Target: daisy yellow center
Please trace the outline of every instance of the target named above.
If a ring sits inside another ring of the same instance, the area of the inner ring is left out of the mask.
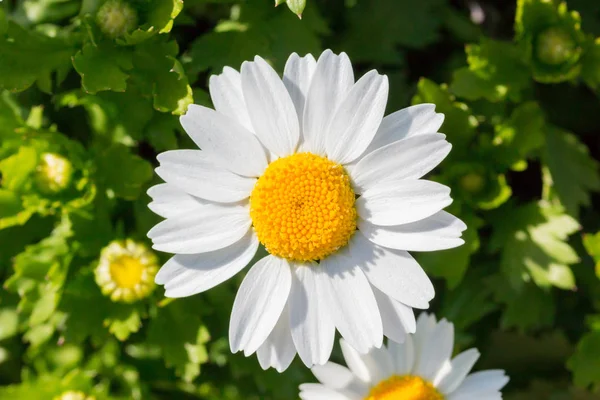
[[[144,266],[138,259],[130,256],[123,255],[112,261],[110,265],[110,273],[117,286],[121,288],[134,288],[137,284],[141,282]]]
[[[309,153],[298,153],[278,160],[271,163],[257,182],[250,197],[250,213],[255,231],[260,241],[271,254],[294,261],[310,261],[323,259],[348,243],[350,238],[356,229],[355,195],[348,176],[342,166],[322,157]]]
[[[443,400],[443,397],[432,384],[424,380],[420,377],[416,376],[404,375],[406,376],[393,376],[388,379],[381,382],[371,389],[368,395],[364,400]]]

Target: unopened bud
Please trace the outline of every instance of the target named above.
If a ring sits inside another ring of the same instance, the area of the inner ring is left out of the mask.
[[[112,38],[117,38],[121,37],[135,29],[137,25],[137,13],[130,5],[123,1],[119,0],[108,0],[99,8],[96,18],[97,22],[101,30],[108,36]]]
[[[561,28],[552,27],[538,34],[536,45],[536,54],[539,61],[545,64],[552,65],[559,65],[567,61],[573,57],[576,51],[576,43],[568,32]]]
[[[35,173],[35,181],[38,188],[42,192],[54,194],[60,192],[68,187],[71,182],[73,171],[73,167],[69,160],[60,155],[53,153],[43,153]]]

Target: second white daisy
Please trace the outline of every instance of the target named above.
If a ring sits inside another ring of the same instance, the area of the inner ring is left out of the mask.
[[[321,366],[315,366],[312,371],[321,384],[308,383],[300,386],[302,400],[492,400],[502,400],[501,389],[506,385],[509,379],[502,370],[487,370],[469,374],[480,355],[476,349],[469,349],[451,359],[454,343],[454,325],[443,319],[437,323],[433,315],[421,314],[418,320],[416,334],[408,336],[406,341],[401,344],[392,341],[380,349],[374,349],[365,355],[361,355],[342,339],[341,346],[348,368],[331,362]]]
[[[372,70],[355,82],[348,56],[325,51],[317,62],[310,54],[302,58],[293,53],[287,61],[283,79],[261,58],[242,64],[241,73],[226,67],[221,75],[210,77],[210,92],[216,110],[192,105],[180,121],[188,134],[202,150],[175,150],[160,154],[157,172],[167,183],[150,188],[151,209],[167,219],[148,232],[155,249],[176,254],[158,272],[155,282],[165,285],[167,297],[189,296],[210,289],[237,274],[252,260],[260,243],[271,254],[255,263],[244,279],[233,305],[229,335],[232,352],[257,353],[261,366],[285,370],[297,353],[307,366],[326,363],[331,353],[336,329],[360,353],[382,345],[384,335],[401,342],[406,332],[414,332],[416,322],[411,308],[427,308],[435,293],[429,278],[407,251],[432,251],[456,247],[464,242],[459,238],[466,225],[442,209],[451,203],[449,188],[421,178],[446,157],[452,147],[438,131],[444,119],[431,104],[417,105],[383,117],[388,95],[388,79]]]

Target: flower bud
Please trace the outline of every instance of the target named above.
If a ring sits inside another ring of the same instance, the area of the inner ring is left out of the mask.
[[[45,193],[54,194],[62,191],[68,187],[71,182],[73,173],[73,167],[69,160],[60,155],[53,153],[43,153],[35,173],[35,181],[38,189]]]
[[[96,18],[97,22],[101,30],[108,36],[112,38],[117,38],[121,37],[135,29],[137,25],[137,13],[130,5],[123,1],[119,0],[108,0],[99,8]]]
[[[158,260],[155,254],[143,244],[128,239],[124,241],[114,241],[102,250],[98,265],[95,270],[95,279],[103,294],[110,297],[112,301],[131,303],[146,297],[155,289],[154,278],[158,270]]]
[[[545,64],[552,65],[560,65],[570,60],[576,54],[576,44],[570,34],[563,29],[556,27],[551,27],[540,33],[537,38],[536,47],[536,55],[539,61]]]
[[[95,397],[91,396],[88,396],[84,393],[80,391],[67,391],[58,396],[54,397],[54,399],[52,400],[95,400]]]
[[[464,175],[460,180],[460,184],[463,189],[468,192],[472,193],[476,193],[480,192],[483,188],[485,184],[485,180],[483,176],[477,173],[470,172]]]

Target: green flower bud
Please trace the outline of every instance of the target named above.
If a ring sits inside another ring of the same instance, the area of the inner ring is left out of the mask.
[[[120,0],[108,0],[99,8],[96,18],[97,22],[101,30],[108,36],[112,38],[117,38],[122,37],[136,28],[138,20],[137,12],[128,4]]]
[[[84,393],[80,391],[67,391],[58,396],[54,397],[54,399],[52,400],[95,400],[95,397],[91,396],[88,396]]]
[[[561,28],[556,27],[552,27],[543,31],[537,36],[536,49],[536,55],[539,61],[545,64],[552,65],[560,65],[572,59],[576,54],[576,43],[568,32]]]
[[[73,173],[73,167],[69,160],[60,155],[53,153],[43,153],[36,169],[35,176],[35,181],[38,189],[45,193],[54,194],[60,192],[69,186],[71,182]]]
[[[460,184],[463,189],[468,192],[473,193],[478,193],[483,189],[485,185],[485,181],[484,177],[480,174],[471,172],[463,176],[460,180]]]

